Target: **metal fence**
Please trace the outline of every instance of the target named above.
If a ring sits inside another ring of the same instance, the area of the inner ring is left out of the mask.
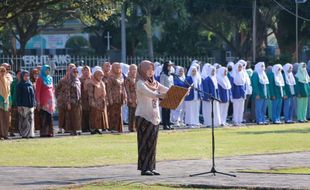
[[[52,58],[46,55],[36,56],[38,55],[15,56],[6,56],[2,55],[0,58],[0,63],[9,63],[11,66],[11,70],[15,71],[19,69],[31,70],[36,67],[45,64],[52,64],[56,65],[56,69],[53,77],[55,85],[65,74],[67,65],[70,63],[74,63],[79,66],[87,65],[91,67],[98,66],[102,66],[103,62],[110,61],[110,57],[100,56],[80,56],[58,55],[54,55]],[[201,61],[203,63],[214,63],[214,58],[206,57],[193,57],[185,56],[177,57],[178,56],[165,57],[159,56],[154,58],[154,61],[161,62],[161,63],[166,60],[171,60],[176,64],[174,65],[179,65],[184,67],[188,67],[194,59]],[[142,60],[149,59],[146,57],[127,57],[127,64],[139,64]]]

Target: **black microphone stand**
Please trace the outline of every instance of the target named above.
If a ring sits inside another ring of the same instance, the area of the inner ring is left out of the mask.
[[[203,91],[198,88],[193,86],[186,81],[186,80],[183,81],[175,74],[172,75],[181,81],[189,87],[192,88],[198,92],[208,96],[211,100],[211,104],[212,108],[211,110],[212,128],[212,167],[210,171],[206,172],[199,173],[195,174],[191,174],[190,177],[198,176],[208,174],[213,174],[214,176],[217,174],[225,175],[228,176],[232,177],[236,177],[236,175],[222,172],[220,172],[215,169],[215,142],[214,125],[214,108],[213,106],[215,101],[221,102],[222,101],[215,97],[211,94]]]

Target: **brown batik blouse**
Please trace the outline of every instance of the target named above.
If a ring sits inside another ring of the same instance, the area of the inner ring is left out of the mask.
[[[127,105],[131,107],[136,107],[137,105],[136,88],[135,84],[135,80],[133,78],[129,77],[128,76],[125,80],[125,87],[127,95]]]

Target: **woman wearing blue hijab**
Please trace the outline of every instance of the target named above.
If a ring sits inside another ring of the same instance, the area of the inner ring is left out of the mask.
[[[53,80],[49,73],[50,72],[50,68],[48,65],[44,65],[41,70],[40,76],[37,81],[36,84],[36,92],[35,92],[38,110],[40,110],[40,136],[43,137],[50,137],[54,136],[52,116],[55,110],[54,90],[53,81]]]

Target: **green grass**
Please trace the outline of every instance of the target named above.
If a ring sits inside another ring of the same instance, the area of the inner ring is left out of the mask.
[[[79,190],[101,190],[105,189],[114,190],[186,190],[193,189],[195,188],[188,188],[179,186],[159,185],[149,185],[138,183],[125,183],[115,182],[113,183],[95,183],[87,185],[80,186],[74,187],[65,188],[64,190],[66,189]],[[194,189],[196,190],[200,190],[197,188]]]
[[[137,157],[137,151],[136,134],[84,136],[59,138],[22,140],[0,141],[0,166],[39,166],[60,167],[64,166],[73,167],[78,167],[119,164],[132,163],[136,163]],[[222,157],[240,155],[256,154],[277,153],[300,151],[310,151],[310,124],[303,124],[285,125],[242,128],[224,128],[216,129],[216,157]],[[157,151],[157,160],[205,159],[211,158],[211,129],[199,129],[197,130],[188,130],[180,131],[160,132],[159,137]]]
[[[310,175],[310,168],[283,168],[279,169],[265,170],[251,170],[243,171],[241,172],[256,173],[260,173],[277,174],[297,174],[306,175]]]

